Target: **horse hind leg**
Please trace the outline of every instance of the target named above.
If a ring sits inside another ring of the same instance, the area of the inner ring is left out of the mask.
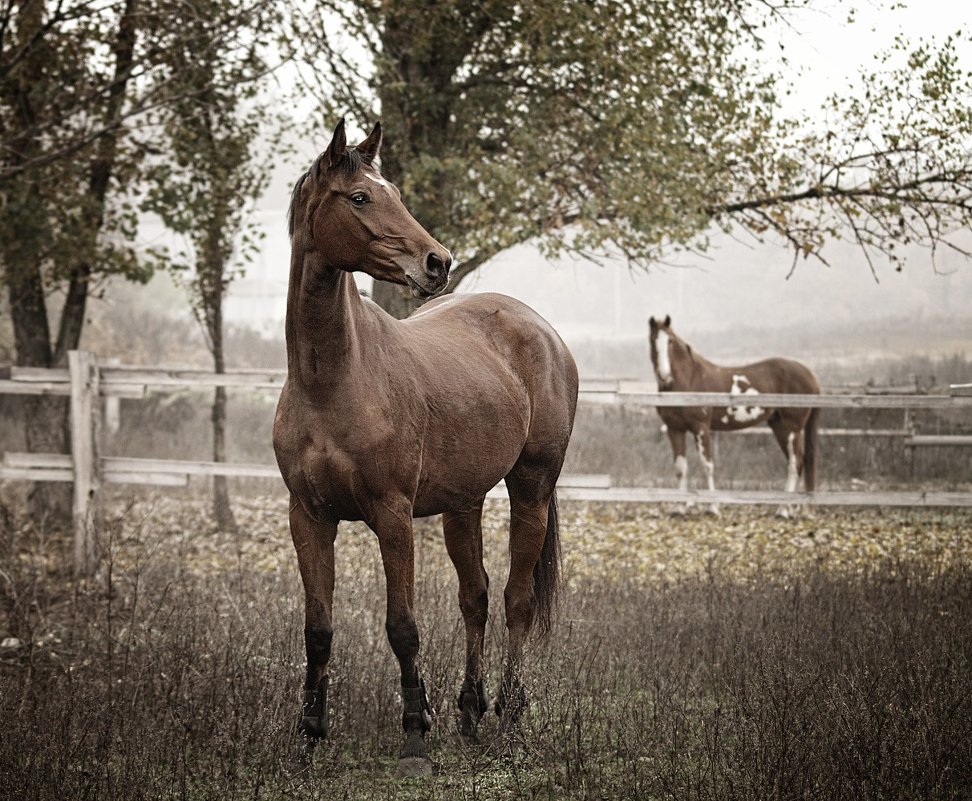
[[[787,425],[782,420],[771,426],[778,443],[787,461],[787,474],[785,492],[794,493],[798,490],[799,479],[803,469],[803,445],[800,435],[800,429],[792,425]],[[785,504],[778,507],[777,514],[782,517],[791,517],[796,514],[797,508],[796,504]]]
[[[554,468],[519,464],[506,478],[511,504],[509,577],[504,592],[508,645],[500,691],[496,704],[496,713],[502,717],[501,730],[508,733],[513,730],[526,705],[526,697],[522,682],[523,655],[525,640],[535,625],[542,636],[548,632],[559,580],[559,535],[557,524],[555,485],[560,465],[559,461]]]
[[[305,625],[304,632],[307,662],[303,701],[298,729],[304,740],[304,755],[310,758],[318,741],[328,736],[328,664],[330,660],[333,631],[332,626],[332,610],[334,586],[334,545],[337,529],[336,521],[320,522],[311,518],[296,499],[292,499],[290,513],[290,529],[296,552],[305,595]]]
[[[695,438],[698,454],[706,474],[708,491],[715,492],[714,473],[714,456],[711,430],[705,426],[695,433]],[[709,507],[710,514],[716,515],[720,515],[720,509],[718,503],[712,502]]]
[[[484,568],[481,519],[483,502],[481,501],[473,509],[443,514],[443,526],[446,548],[456,570],[459,584],[459,604],[465,627],[466,658],[464,679],[457,698],[459,714],[458,729],[463,737],[471,740],[475,738],[479,721],[492,704],[486,689],[484,665],[484,645],[488,611],[488,576]]]

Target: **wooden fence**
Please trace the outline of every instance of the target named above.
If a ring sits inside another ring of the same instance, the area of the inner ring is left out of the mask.
[[[142,398],[149,387],[174,389],[222,386],[279,391],[287,374],[279,370],[236,370],[222,374],[192,369],[152,368],[99,363],[92,353],[72,350],[67,369],[11,368],[9,379],[0,380],[0,394],[61,395],[70,397],[71,454],[4,453],[0,467],[0,480],[58,481],[73,482],[74,554],[76,571],[87,572],[94,563],[93,546],[101,485],[113,483],[185,486],[192,475],[275,478],[280,475],[275,465],[99,456],[99,439],[107,405],[109,419],[117,413],[118,398]],[[611,486],[609,475],[563,475],[557,491],[563,498],[612,502],[686,502],[736,504],[808,503],[817,505],[952,506],[972,507],[972,493],[912,491],[908,492],[837,492],[713,491]],[[972,385],[953,386],[947,395],[859,392],[812,395],[758,395],[761,406],[919,410],[972,408]],[[611,380],[581,380],[581,402],[658,407],[662,406],[739,405],[741,396],[727,393],[659,393],[643,382]],[[972,446],[972,436],[916,435],[907,428],[900,430],[833,430],[829,433],[900,435],[907,447]],[[489,497],[506,497],[501,485],[489,493]]]

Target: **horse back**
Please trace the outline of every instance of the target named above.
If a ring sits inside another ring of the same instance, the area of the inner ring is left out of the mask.
[[[576,365],[566,345],[548,322],[527,305],[511,297],[497,293],[482,293],[473,295],[450,295],[431,301],[402,323],[402,328],[413,350],[414,358],[420,362],[434,361],[439,369],[443,364],[457,362],[513,375],[536,397],[548,397],[547,392],[561,391],[575,400],[578,382]]]
[[[724,367],[721,379],[725,388],[717,391],[732,391],[734,380],[737,387],[745,383],[762,393],[785,394],[819,394],[820,388],[817,378],[809,368],[795,360],[779,357],[773,357],[737,367]]]
[[[736,430],[749,427],[781,416],[793,418],[793,423],[802,426],[802,421],[810,412],[805,409],[780,409],[759,404],[760,394],[817,394],[821,391],[816,377],[806,366],[796,361],[780,357],[774,357],[744,365],[720,368],[718,392],[727,392],[740,397],[740,404],[712,409],[711,422],[713,430]]]
[[[819,394],[820,386],[813,372],[800,362],[782,357],[775,357],[737,366],[721,366],[701,359],[693,381],[676,383],[672,391],[738,394],[741,402],[729,407],[659,407],[659,414],[669,428],[691,430],[706,425],[713,430],[731,431],[749,427],[766,421],[780,410],[759,404],[759,394]],[[796,415],[806,415],[808,410],[792,410]]]

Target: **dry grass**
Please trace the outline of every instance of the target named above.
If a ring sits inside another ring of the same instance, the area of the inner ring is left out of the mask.
[[[296,770],[290,758],[302,662],[300,591],[286,528],[285,502],[279,497],[241,501],[236,513],[246,533],[234,539],[217,533],[200,501],[162,496],[121,509],[103,531],[104,565],[96,580],[77,584],[64,574],[68,543],[21,524],[1,566],[7,647],[0,650],[0,794],[20,799],[77,798],[647,798],[697,799],[818,798],[963,798],[972,782],[972,517],[969,513],[820,511],[811,519],[784,521],[759,511],[732,508],[719,520],[702,514],[674,519],[649,506],[562,505],[567,587],[554,633],[531,650],[528,681],[532,702],[522,727],[523,750],[511,760],[461,746],[453,736],[452,698],[461,678],[461,625],[455,600],[456,582],[433,520],[417,524],[418,594],[424,670],[439,717],[430,738],[438,773],[428,782],[398,782],[389,776],[400,741],[397,671],[383,632],[383,583],[373,536],[355,525],[340,534],[331,739],[308,771]],[[502,504],[493,504],[486,517],[487,565],[493,579],[490,664],[496,674],[502,655],[501,597],[506,545]],[[487,743],[497,726],[490,719],[483,729]]]

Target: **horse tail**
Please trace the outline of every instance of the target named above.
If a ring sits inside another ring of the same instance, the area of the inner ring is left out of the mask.
[[[819,408],[812,408],[804,429],[804,460],[803,465],[805,489],[809,492],[815,491],[816,471],[816,454],[818,435],[818,424]]]
[[[549,633],[559,588],[561,551],[559,533],[557,496],[555,490],[549,500],[546,533],[539,560],[533,571],[533,580],[534,598],[533,602],[534,622],[538,636],[542,638]]]

